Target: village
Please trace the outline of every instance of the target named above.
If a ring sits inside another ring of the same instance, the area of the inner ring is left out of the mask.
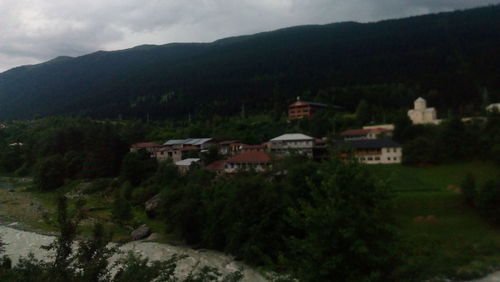
[[[217,173],[233,173],[244,170],[264,171],[271,165],[273,160],[279,159],[291,154],[301,154],[318,161],[332,153],[327,150],[327,144],[331,144],[340,159],[345,160],[351,156],[361,163],[370,164],[398,164],[402,162],[403,156],[402,145],[391,139],[395,128],[394,124],[371,124],[358,128],[349,129],[340,133],[338,140],[330,140],[326,137],[317,138],[300,133],[287,133],[273,138],[262,144],[245,144],[237,140],[220,140],[210,137],[202,138],[172,139],[160,144],[153,142],[144,142],[133,144],[130,148],[130,152],[146,151],[154,158],[160,162],[170,160],[184,173],[193,165],[202,166]],[[303,101],[298,97],[296,101],[288,106],[288,120],[296,120],[312,117],[315,113],[332,106],[335,110],[342,110],[342,107],[313,102]],[[419,96],[414,103],[414,108],[408,111],[408,116],[413,124],[440,124],[442,120],[437,118],[437,112],[435,108],[428,108],[426,100]],[[200,155],[210,150],[215,150],[223,158],[209,163],[204,163]],[[491,112],[499,104],[492,104],[486,109]],[[462,121],[467,122],[473,118],[463,118]]]

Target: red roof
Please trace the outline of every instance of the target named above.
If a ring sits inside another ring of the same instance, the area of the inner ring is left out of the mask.
[[[156,147],[160,146],[160,145],[154,142],[140,142],[142,143],[137,143],[132,145],[133,148],[149,148]]]
[[[211,163],[206,166],[206,169],[213,171],[220,171],[224,170],[225,160],[218,160]]]
[[[228,159],[226,162],[231,163],[266,163],[271,161],[269,155],[264,152],[260,151],[248,151],[239,154],[233,157]]]
[[[370,133],[379,133],[388,132],[392,131],[387,129],[381,128],[375,128],[373,129],[352,129],[344,131],[339,135],[344,136],[357,136],[366,135]]]
[[[242,150],[246,150],[259,149],[265,149],[263,150],[267,149],[266,145],[247,145],[245,144],[241,146]]]

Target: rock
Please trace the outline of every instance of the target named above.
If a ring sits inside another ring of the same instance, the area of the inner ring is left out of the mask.
[[[147,237],[146,240],[150,241],[154,241],[158,240],[162,238],[162,235],[158,233],[153,233]]]
[[[147,237],[151,234],[151,230],[147,225],[143,224],[138,228],[132,231],[130,236],[131,238],[131,240],[139,240],[143,239]]]
[[[158,214],[158,210],[160,206],[161,197],[160,194],[158,194],[156,195],[147,201],[145,203],[145,211],[148,217],[153,218]]]

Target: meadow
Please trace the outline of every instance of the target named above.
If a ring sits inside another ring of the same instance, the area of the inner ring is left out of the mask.
[[[476,177],[479,187],[485,182],[500,175],[500,168],[491,163],[483,162],[468,162],[426,167],[416,167],[397,165],[387,165],[369,166],[370,170],[386,183],[394,193],[394,199],[396,218],[401,227],[402,253],[403,262],[399,270],[409,274],[416,280],[432,277],[436,280],[448,278],[461,279],[469,279],[480,276],[500,268],[500,227],[492,225],[481,217],[474,208],[466,205],[460,192],[459,187],[466,174],[471,173]]]

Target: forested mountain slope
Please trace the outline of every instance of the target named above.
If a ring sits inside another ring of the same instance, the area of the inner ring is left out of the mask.
[[[313,96],[318,90],[359,85],[402,84],[417,87],[423,92],[436,90],[430,100],[432,105],[443,108],[459,108],[465,105],[474,105],[478,108],[483,102],[480,92],[487,88],[490,100],[500,99],[500,51],[500,4],[483,8],[362,24],[351,22],[322,25],[292,27],[275,31],[224,39],[209,43],[176,43],[159,46],[147,45],[119,51],[99,52],[75,58],[61,57],[42,64],[15,68],[0,74],[0,118],[23,118],[60,114],[83,115],[98,117],[144,117],[146,113],[155,118],[196,116],[229,115],[239,111],[243,103],[247,111],[268,111],[276,104],[285,103],[306,92]],[[353,105],[358,97],[352,94],[351,101],[335,101],[340,104]]]

